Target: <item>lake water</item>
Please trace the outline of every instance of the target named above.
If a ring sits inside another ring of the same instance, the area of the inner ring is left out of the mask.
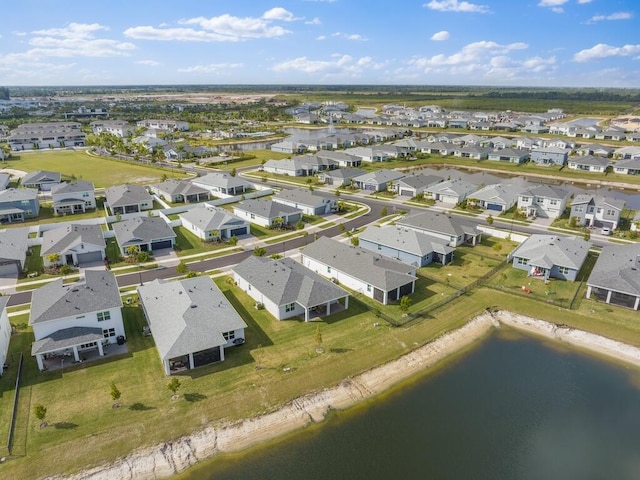
[[[480,346],[431,375],[416,380],[364,406],[333,414],[328,421],[278,441],[242,454],[217,458],[196,467],[180,478],[191,480],[212,479],[298,479],[311,480],[342,479],[453,479],[589,480],[593,479],[636,480],[640,477],[640,371],[618,366],[507,330],[492,336]]]

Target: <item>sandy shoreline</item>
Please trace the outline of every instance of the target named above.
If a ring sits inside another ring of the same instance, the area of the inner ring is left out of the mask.
[[[110,464],[99,466],[72,476],[49,478],[72,480],[139,480],[167,478],[217,454],[237,452],[246,448],[300,429],[307,425],[324,420],[328,412],[333,409],[344,409],[370,398],[419,373],[483,338],[494,328],[504,325],[586,349],[640,367],[640,348],[634,347],[593,334],[520,315],[502,311],[479,315],[460,328],[447,333],[435,340],[384,365],[374,368],[332,387],[297,398],[278,410],[267,414],[230,423],[215,425],[175,441],[136,451],[124,458]]]

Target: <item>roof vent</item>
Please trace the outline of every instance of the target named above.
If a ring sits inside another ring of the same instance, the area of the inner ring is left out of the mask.
[[[192,304],[191,303],[190,308],[194,309],[192,308],[197,308],[197,305],[196,304]]]

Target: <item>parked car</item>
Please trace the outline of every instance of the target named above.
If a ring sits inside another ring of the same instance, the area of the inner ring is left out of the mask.
[[[611,229],[608,227],[603,227],[601,230],[601,234],[607,236],[611,235]]]

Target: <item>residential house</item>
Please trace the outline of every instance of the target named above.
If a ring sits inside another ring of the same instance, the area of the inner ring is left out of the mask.
[[[430,143],[423,148],[423,153],[434,154],[439,154],[445,156],[452,154],[458,147],[454,143],[448,142],[443,142],[440,141],[436,142]]]
[[[174,247],[176,235],[172,228],[161,217],[135,217],[122,221],[113,223],[112,227],[122,255],[126,256],[129,252],[130,247],[135,247],[138,251],[151,252]]]
[[[371,172],[364,173],[364,174],[353,178],[353,185],[357,188],[367,191],[373,192],[386,191],[388,187],[401,178],[405,177],[405,174],[398,171],[387,169],[382,169]]]
[[[183,227],[203,240],[208,241],[213,241],[229,239],[233,236],[237,237],[250,234],[250,223],[244,219],[240,218],[223,208],[213,206],[206,204],[202,204],[179,215]]]
[[[495,150],[500,150],[508,148],[512,148],[514,145],[514,140],[509,138],[497,136],[482,141],[481,145],[490,147]]]
[[[63,182],[53,186],[51,189],[51,195],[53,203],[53,209],[54,213],[59,215],[70,214],[83,213],[90,209],[96,209],[96,203],[94,183],[82,180],[78,180],[73,182]]]
[[[408,175],[393,182],[392,189],[398,194],[403,196],[414,197],[424,194],[427,188],[431,187],[444,181],[444,178],[436,175],[416,174],[414,175]]]
[[[505,212],[511,209],[518,202],[518,195],[521,190],[520,188],[510,184],[490,184],[478,190],[469,196],[467,200],[469,204],[472,204],[479,208],[497,212]]]
[[[603,157],[611,157],[615,149],[611,147],[606,146],[599,144],[585,144],[575,149],[579,155],[593,155]]]
[[[520,149],[504,148],[505,149],[494,150],[488,154],[488,160],[497,161],[520,164],[526,161],[529,158],[530,152],[524,149]]]
[[[27,149],[40,149],[83,146],[85,145],[85,135],[79,122],[33,122],[19,125],[16,129],[12,130],[10,134],[6,139],[12,151],[21,151]]]
[[[42,244],[40,254],[43,259],[45,267],[56,265],[63,265],[80,266],[91,263],[104,262],[106,245],[101,226],[97,225],[91,225],[65,224],[50,230],[46,230],[42,236]]]
[[[29,249],[28,244],[29,229],[25,227],[18,228],[0,229],[0,277],[5,277],[9,276],[14,277],[23,271]]]
[[[527,217],[531,217],[550,218],[554,219],[560,217],[565,211],[570,194],[569,192],[556,186],[542,184],[529,187],[523,192],[519,193],[517,206],[520,211],[524,211]]]
[[[333,185],[337,187],[346,186],[350,185],[353,178],[363,175],[365,171],[359,168],[350,168],[348,167],[322,172],[318,174],[318,180],[327,185]]]
[[[567,163],[568,155],[568,150],[556,147],[546,147],[544,148],[534,148],[530,154],[530,160],[536,164],[545,166],[550,165],[557,165],[562,166]]]
[[[190,182],[197,186],[209,190],[215,197],[226,198],[242,195],[252,188],[252,186],[249,182],[242,178],[237,176],[233,176],[226,172],[222,173],[217,172],[211,173],[195,178]]]
[[[11,175],[7,173],[0,173],[0,190],[4,190],[8,188],[10,183]],[[4,159],[2,155],[5,153],[0,153],[0,161]],[[3,151],[0,147],[0,152],[4,152]]]
[[[334,169],[338,167],[338,162],[332,159],[316,155],[308,154],[286,159],[277,160],[269,159],[263,166],[263,170],[268,173],[292,176],[312,176],[320,172]]]
[[[396,225],[436,237],[447,241],[449,246],[456,247],[464,244],[475,245],[481,241],[481,233],[476,224],[462,216],[455,216],[427,210],[423,211],[411,212],[404,217],[396,221]]]
[[[479,186],[460,180],[447,180],[425,188],[425,197],[431,198],[437,202],[441,202],[450,205],[455,205],[465,200],[469,195],[477,190]]]
[[[297,188],[295,189],[283,189],[272,197],[273,202],[279,203],[299,209],[306,215],[323,215],[337,211],[337,196],[313,191],[306,189]]]
[[[38,200],[38,190],[29,188],[22,188],[18,189],[10,188],[0,191],[0,223],[12,223],[25,221],[25,219],[38,217],[40,206]]]
[[[0,377],[3,375],[4,367],[7,363],[10,339],[12,331],[12,327],[8,317],[7,309],[7,305],[11,297],[9,296],[0,296],[0,367]]]
[[[579,237],[541,234],[533,234],[512,251],[508,256],[508,261],[512,263],[514,268],[527,271],[528,276],[545,280],[552,278],[575,281],[591,247],[591,243]]]
[[[611,126],[595,134],[595,139],[599,140],[612,141],[616,141],[625,140],[626,136],[626,132],[624,128],[613,126]]]
[[[146,119],[137,122],[137,127],[143,127],[149,129],[154,129],[174,131],[189,131],[189,123],[185,121],[170,120],[154,119]]]
[[[293,225],[302,220],[302,209],[273,201],[270,199],[253,199],[243,201],[238,204],[233,206],[233,213],[240,218],[264,227],[270,227],[278,225]]]
[[[98,120],[90,123],[90,126],[94,134],[98,135],[102,133],[107,133],[122,138],[133,135],[135,131],[135,127],[134,127],[123,120]]]
[[[133,213],[136,213],[153,209],[153,199],[146,189],[140,186],[126,184],[109,187],[105,191],[106,201],[113,215]]]
[[[554,138],[552,139],[542,139],[542,144],[544,148],[551,148],[551,147],[560,149],[565,150],[569,150],[573,149],[577,145],[573,141],[561,138]]]
[[[63,279],[59,278],[32,291],[29,324],[32,328],[35,339],[31,352],[35,357],[40,371],[45,370],[47,361],[58,361],[58,357],[64,358],[68,356],[69,363],[82,361],[81,355],[97,350],[100,357],[105,354],[104,345],[122,342],[126,338],[121,311],[122,301],[115,276],[112,272],[87,270],[84,279],[76,283],[64,284]]]
[[[270,150],[276,152],[290,154],[302,154],[306,152],[308,147],[303,143],[292,141],[286,140],[279,142],[275,143],[270,146]]]
[[[540,139],[523,136],[519,136],[515,138],[515,149],[529,150],[530,151],[536,148],[540,145],[541,141]]]
[[[614,151],[614,157],[618,159],[640,159],[640,146],[627,146],[625,147],[620,147]],[[640,139],[637,141],[640,142]]]
[[[582,155],[573,157],[568,160],[568,168],[571,169],[590,172],[604,173],[610,164],[610,161],[606,157],[602,157],[591,155]]]
[[[640,158],[630,158],[616,161],[613,165],[613,169],[614,173],[619,174],[632,175],[636,175],[640,174]]]
[[[157,279],[137,288],[139,298],[166,375],[170,375],[225,360],[225,349],[237,345],[244,343],[247,325],[225,296],[209,276],[201,276],[193,278],[171,281]]]
[[[264,257],[250,256],[232,268],[234,279],[237,285],[255,301],[258,308],[263,308],[278,320],[301,316],[305,322],[309,321],[314,317],[321,317],[348,309],[349,293],[334,283],[326,279],[290,258],[285,258],[274,260]]]
[[[579,225],[594,227],[608,227],[612,229],[618,228],[621,213],[626,203],[625,200],[609,198],[598,195],[585,194],[575,195],[575,197],[571,203],[570,218],[576,218]]]
[[[342,167],[359,167],[362,162],[362,158],[357,156],[346,153],[341,151],[324,150],[316,153],[317,158],[328,160],[332,162],[337,162],[337,166]],[[333,170],[333,168],[326,168],[321,171]]]
[[[482,160],[487,159],[492,150],[489,148],[474,144],[471,144],[460,147],[456,147],[453,151],[453,155],[457,157],[463,158],[467,158],[477,160]]]
[[[416,273],[416,267],[362,248],[346,244],[328,237],[323,236],[303,249],[301,253],[301,261],[304,266],[317,273],[385,305],[399,300],[404,296],[412,294],[415,289]]]
[[[362,161],[367,162],[384,162],[390,160],[387,152],[376,147],[353,147],[345,150],[345,153],[361,158]]]
[[[58,185],[61,181],[61,175],[59,172],[45,171],[40,170],[38,171],[28,173],[22,177],[21,184],[22,187],[36,189],[40,191],[50,191],[54,185]]]
[[[600,254],[587,281],[586,298],[599,300],[609,304],[621,306],[638,310],[640,306],[640,244],[628,244],[626,245],[604,245]]]
[[[151,193],[156,195],[166,201],[172,203],[197,203],[210,199],[210,191],[195,184],[187,180],[168,179],[163,182],[149,185],[149,189]]]
[[[436,237],[414,230],[397,226],[389,225],[380,227],[376,226],[368,226],[358,237],[360,247],[420,268],[432,263],[445,265],[454,260],[454,248],[449,245],[448,240]]]

